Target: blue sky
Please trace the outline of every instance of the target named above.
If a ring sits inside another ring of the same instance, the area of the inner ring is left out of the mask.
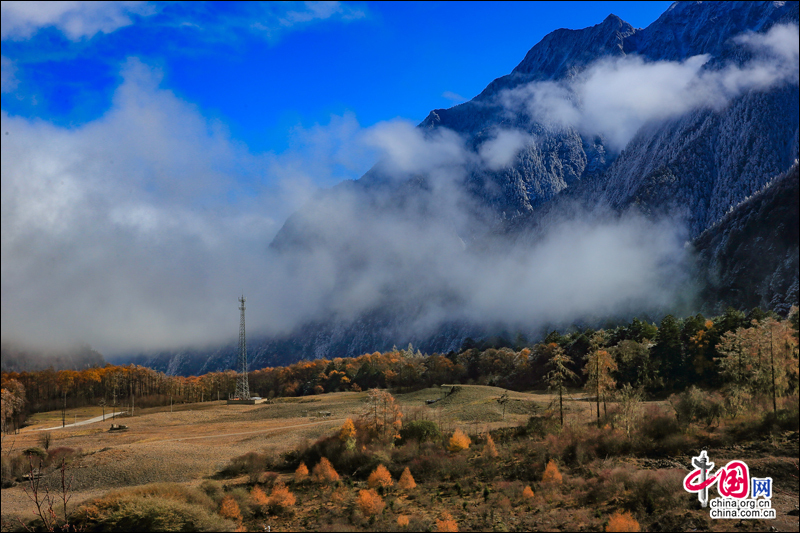
[[[59,126],[75,127],[102,117],[110,107],[114,91],[121,83],[120,71],[129,56],[163,72],[162,86],[196,107],[207,118],[220,121],[253,152],[286,151],[297,128],[329,123],[332,115],[351,113],[363,128],[398,116],[419,123],[431,109],[451,106],[480,92],[493,79],[508,73],[543,36],[556,28],[582,28],[599,23],[611,12],[637,27],[647,26],[667,8],[670,2],[572,2],[358,3],[346,4],[264,3],[152,4],[132,2],[101,7],[89,12],[35,14],[36,6],[11,15],[3,8],[3,70],[13,70],[14,90],[2,94],[2,109],[11,115],[45,120]],[[42,6],[38,9],[54,11],[54,7]]]

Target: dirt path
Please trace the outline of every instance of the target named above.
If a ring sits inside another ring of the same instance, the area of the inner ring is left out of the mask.
[[[109,418],[126,413],[127,412],[117,412],[112,414],[103,415],[88,419],[80,422],[76,422],[71,424],[67,424],[63,426],[58,426],[50,428],[42,428],[34,429],[34,431],[46,431],[62,429],[89,424],[101,421],[104,421]]]

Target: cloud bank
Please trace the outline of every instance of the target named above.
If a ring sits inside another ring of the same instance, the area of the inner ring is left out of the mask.
[[[712,58],[707,55],[694,56],[682,61],[648,61],[636,56],[600,60],[571,80],[563,82],[534,82],[500,93],[499,102],[512,117],[523,112],[533,121],[557,127],[573,127],[587,137],[602,136],[612,150],[621,151],[641,127],[648,123],[661,121],[679,116],[695,108],[722,108],[732,99],[750,90],[764,90],[781,83],[798,81],[798,26],[791,24],[774,26],[764,34],[746,33],[735,39],[751,51],[753,57],[740,65],[731,63],[705,68]]]
[[[150,2],[132,1],[3,1],[0,7],[2,18],[0,25],[0,36],[4,39],[25,39],[30,37],[40,29],[46,27],[54,27],[61,31],[70,39],[74,41],[91,37],[98,33],[110,33],[122,27],[132,24],[135,16],[146,16],[154,14],[156,10]]]

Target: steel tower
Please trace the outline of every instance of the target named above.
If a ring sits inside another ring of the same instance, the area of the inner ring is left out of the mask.
[[[240,375],[237,381],[237,385],[236,389],[235,398],[245,400],[250,400],[250,396],[248,380],[248,371],[246,345],[245,324],[245,304],[246,298],[242,295],[239,299],[240,304],[239,308],[241,313],[240,321],[239,342],[239,350],[238,363]]]

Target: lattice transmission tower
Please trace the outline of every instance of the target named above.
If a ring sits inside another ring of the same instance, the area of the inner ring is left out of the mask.
[[[246,346],[245,323],[245,304],[246,298],[242,295],[239,299],[240,304],[239,308],[241,313],[240,318],[239,345],[239,350],[238,363],[240,374],[237,383],[235,398],[246,400],[250,400],[250,396],[248,380],[248,370]]]

